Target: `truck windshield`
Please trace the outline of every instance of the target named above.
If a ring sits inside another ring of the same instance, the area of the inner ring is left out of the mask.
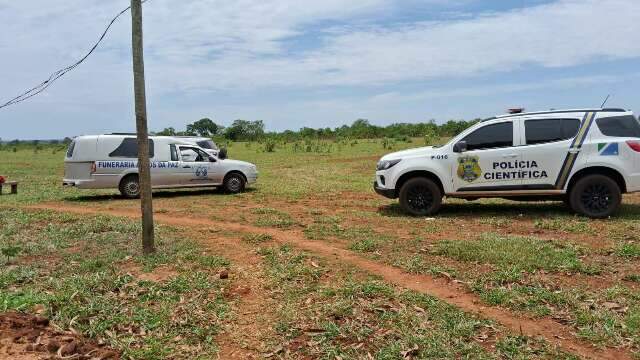
[[[202,148],[212,150],[218,150],[218,148],[215,143],[211,140],[205,140],[201,141],[198,141],[197,144],[199,146]]]

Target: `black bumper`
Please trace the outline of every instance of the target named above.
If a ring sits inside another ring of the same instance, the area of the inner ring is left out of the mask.
[[[373,184],[374,189],[376,193],[382,196],[386,197],[390,199],[394,199],[397,198],[395,189],[389,189],[379,188],[376,181],[374,181]]]

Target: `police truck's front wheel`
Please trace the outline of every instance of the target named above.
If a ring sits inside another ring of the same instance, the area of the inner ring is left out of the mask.
[[[138,198],[140,195],[140,187],[138,177],[137,175],[129,175],[121,180],[119,188],[120,191],[123,196],[130,199]]]
[[[427,178],[412,178],[402,185],[399,195],[400,204],[403,209],[410,214],[416,216],[425,216],[434,214],[438,212],[441,206],[443,196],[439,186],[434,182]]]
[[[244,191],[246,182],[244,178],[241,174],[237,173],[230,173],[225,177],[223,186],[225,191],[229,193],[235,194]]]
[[[614,180],[607,176],[595,174],[586,176],[578,180],[572,188],[569,197],[571,208],[576,212],[591,218],[606,218],[614,214],[620,206],[622,197],[620,187]]]

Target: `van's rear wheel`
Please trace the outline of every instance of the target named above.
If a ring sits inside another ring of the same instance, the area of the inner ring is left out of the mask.
[[[246,182],[244,178],[241,174],[237,173],[231,173],[226,176],[224,180],[224,189],[226,192],[234,194],[238,193],[243,192],[245,188]]]
[[[441,207],[443,195],[438,185],[430,179],[418,177],[408,180],[402,187],[400,190],[399,197],[401,207],[410,214],[416,216],[425,216],[437,213]]]
[[[140,197],[140,189],[139,180],[137,175],[129,175],[121,180],[120,184],[119,189],[121,193],[124,197],[132,199]]]
[[[595,174],[586,176],[578,180],[571,190],[569,196],[571,208],[576,212],[591,218],[606,218],[614,214],[620,206],[622,197],[620,187],[614,180],[607,176]]]

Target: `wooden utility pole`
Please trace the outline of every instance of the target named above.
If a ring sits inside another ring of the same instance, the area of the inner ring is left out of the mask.
[[[150,171],[148,131],[147,122],[144,68],[143,43],[142,16],[142,7],[141,0],[131,0],[132,28],[132,45],[135,103],[136,125],[137,132],[138,152],[139,184],[140,188],[142,219],[143,232],[142,232],[143,254],[149,254],[155,252],[154,239],[154,229],[152,199]]]

